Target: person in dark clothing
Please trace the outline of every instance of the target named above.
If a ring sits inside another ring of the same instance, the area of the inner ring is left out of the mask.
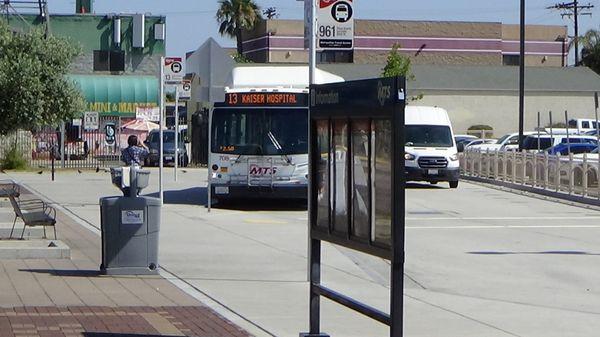
[[[127,166],[134,165],[142,166],[149,153],[147,148],[143,144],[139,142],[137,135],[130,135],[128,138],[128,147],[122,150],[122,160]]]

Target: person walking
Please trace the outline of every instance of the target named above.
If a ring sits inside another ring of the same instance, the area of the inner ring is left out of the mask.
[[[128,166],[135,165],[142,166],[149,153],[147,148],[143,144],[139,142],[137,135],[130,135],[128,138],[128,147],[122,150],[122,161]]]

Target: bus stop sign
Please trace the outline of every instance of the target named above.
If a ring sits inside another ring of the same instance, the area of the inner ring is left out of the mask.
[[[300,336],[327,336],[320,331],[319,298],[323,296],[389,326],[391,337],[402,337],[403,293],[405,184],[404,177],[404,141],[405,77],[394,77],[310,86],[310,167],[309,208],[310,234],[310,332]],[[321,244],[322,240],[331,243],[389,260],[391,264],[391,310],[388,314],[352,299],[320,284]]]

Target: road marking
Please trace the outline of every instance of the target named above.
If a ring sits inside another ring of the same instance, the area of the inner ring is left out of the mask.
[[[502,220],[511,221],[534,220],[599,220],[600,216],[577,216],[567,217],[545,216],[540,217],[407,217],[405,221],[465,221],[488,220]]]
[[[529,228],[552,229],[561,229],[565,228],[574,229],[587,229],[600,228],[600,225],[571,225],[573,226],[565,225],[558,225],[554,226],[548,225],[490,225],[488,226],[419,226],[421,227],[413,226],[406,226],[405,229],[419,229],[423,230],[430,229],[499,229],[522,228]]]

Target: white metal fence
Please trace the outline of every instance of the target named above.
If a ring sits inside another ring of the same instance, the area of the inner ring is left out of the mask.
[[[572,154],[568,156],[552,155],[545,153],[538,153],[511,151],[484,151],[472,149],[467,149],[460,157],[461,174],[468,176],[498,181],[514,185],[526,186],[547,191],[565,193],[582,197],[600,200],[600,190],[598,180],[600,169],[600,162],[597,154],[593,155],[584,154],[574,157]]]

